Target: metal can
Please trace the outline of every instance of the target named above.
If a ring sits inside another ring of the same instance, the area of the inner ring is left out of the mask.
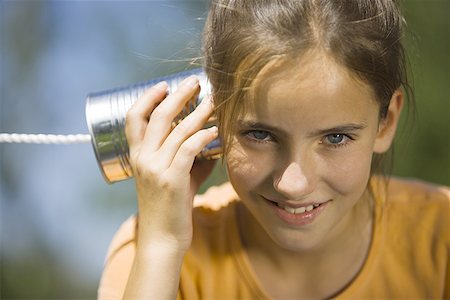
[[[174,92],[183,79],[191,75],[197,75],[201,87],[201,91],[194,105],[189,105],[180,115],[178,119],[181,119],[193,110],[211,90],[210,85],[205,74],[201,68],[183,72],[168,76],[156,78],[149,81],[95,93],[88,94],[86,102],[86,119],[97,161],[104,178],[108,183],[112,183],[127,179],[133,176],[129,158],[129,149],[125,133],[125,124],[126,114],[128,110],[137,99],[150,87],[161,81],[166,81],[168,84],[168,94]],[[207,145],[198,156],[199,158],[214,159],[219,158],[222,152],[221,143],[218,138]],[[205,128],[209,127],[215,124],[215,120],[211,119],[205,126]]]

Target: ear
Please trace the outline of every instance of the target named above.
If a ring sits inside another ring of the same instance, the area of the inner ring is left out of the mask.
[[[381,119],[379,125],[377,136],[375,140],[374,147],[374,153],[380,154],[386,152],[390,147],[394,138],[402,109],[403,107],[404,99],[403,94],[401,90],[396,90],[391,98],[389,106],[385,118]]]

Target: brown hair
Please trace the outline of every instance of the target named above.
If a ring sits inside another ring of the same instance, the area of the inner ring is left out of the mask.
[[[360,79],[372,88],[380,109],[380,118],[384,118],[392,95],[399,87],[404,87],[406,94],[410,96],[410,87],[407,80],[406,66],[402,38],[404,21],[397,4],[394,0],[345,0],[341,1],[329,0],[212,0],[205,28],[203,41],[204,66],[212,87],[221,134],[224,139],[226,153],[229,149],[229,143],[233,130],[233,120],[242,112],[246,104],[245,100],[257,77],[263,70],[274,63],[297,58],[309,50],[321,50],[339,64],[344,66]]]

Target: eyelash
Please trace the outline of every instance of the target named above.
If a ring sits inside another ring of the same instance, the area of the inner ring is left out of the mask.
[[[264,130],[249,130],[243,132],[243,135],[252,142],[265,144],[266,143],[270,143],[274,141],[274,139],[270,133]],[[256,133],[262,133],[266,134],[266,137],[263,139],[258,138],[253,135]],[[266,138],[270,138],[268,140],[264,139]]]
[[[329,134],[323,137],[323,138],[320,142],[320,144],[325,144],[330,147],[335,148],[339,148],[344,147],[350,144],[354,139],[351,135],[347,134],[339,133],[332,133],[334,134]],[[264,144],[274,142],[275,140],[273,136],[272,136],[270,132],[263,130],[249,130],[243,132],[243,136],[244,136],[252,142]],[[334,136],[342,136],[344,140],[337,143],[332,143],[328,140],[327,139]],[[264,133],[266,137],[262,138],[259,138],[255,137],[255,133]]]
[[[320,142],[320,144],[324,144],[325,143],[329,146],[333,148],[340,148],[349,145],[354,139],[353,137],[347,134],[339,133],[332,133],[334,134],[329,134],[324,137]],[[326,140],[329,138],[334,136],[342,136],[344,141],[345,142],[333,143]]]

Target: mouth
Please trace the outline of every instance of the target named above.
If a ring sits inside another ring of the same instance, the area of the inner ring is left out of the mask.
[[[295,208],[290,206],[268,200],[271,202],[275,205],[276,205],[280,208],[284,209],[287,212],[291,214],[301,214],[307,212],[309,212],[321,206],[323,204],[317,203],[319,204],[311,204]]]
[[[301,226],[309,224],[313,222],[323,211],[327,205],[331,201],[321,202],[316,202],[300,204],[291,204],[278,202],[269,200],[266,198],[264,198],[272,208],[277,216],[281,218],[285,222],[291,225]]]
[[[309,212],[327,203],[329,201],[323,202],[317,202],[302,204],[302,207],[298,204],[288,204],[270,200],[264,197],[262,197],[272,205],[275,205],[280,208],[285,210],[287,212],[294,215],[301,214],[307,212]]]

